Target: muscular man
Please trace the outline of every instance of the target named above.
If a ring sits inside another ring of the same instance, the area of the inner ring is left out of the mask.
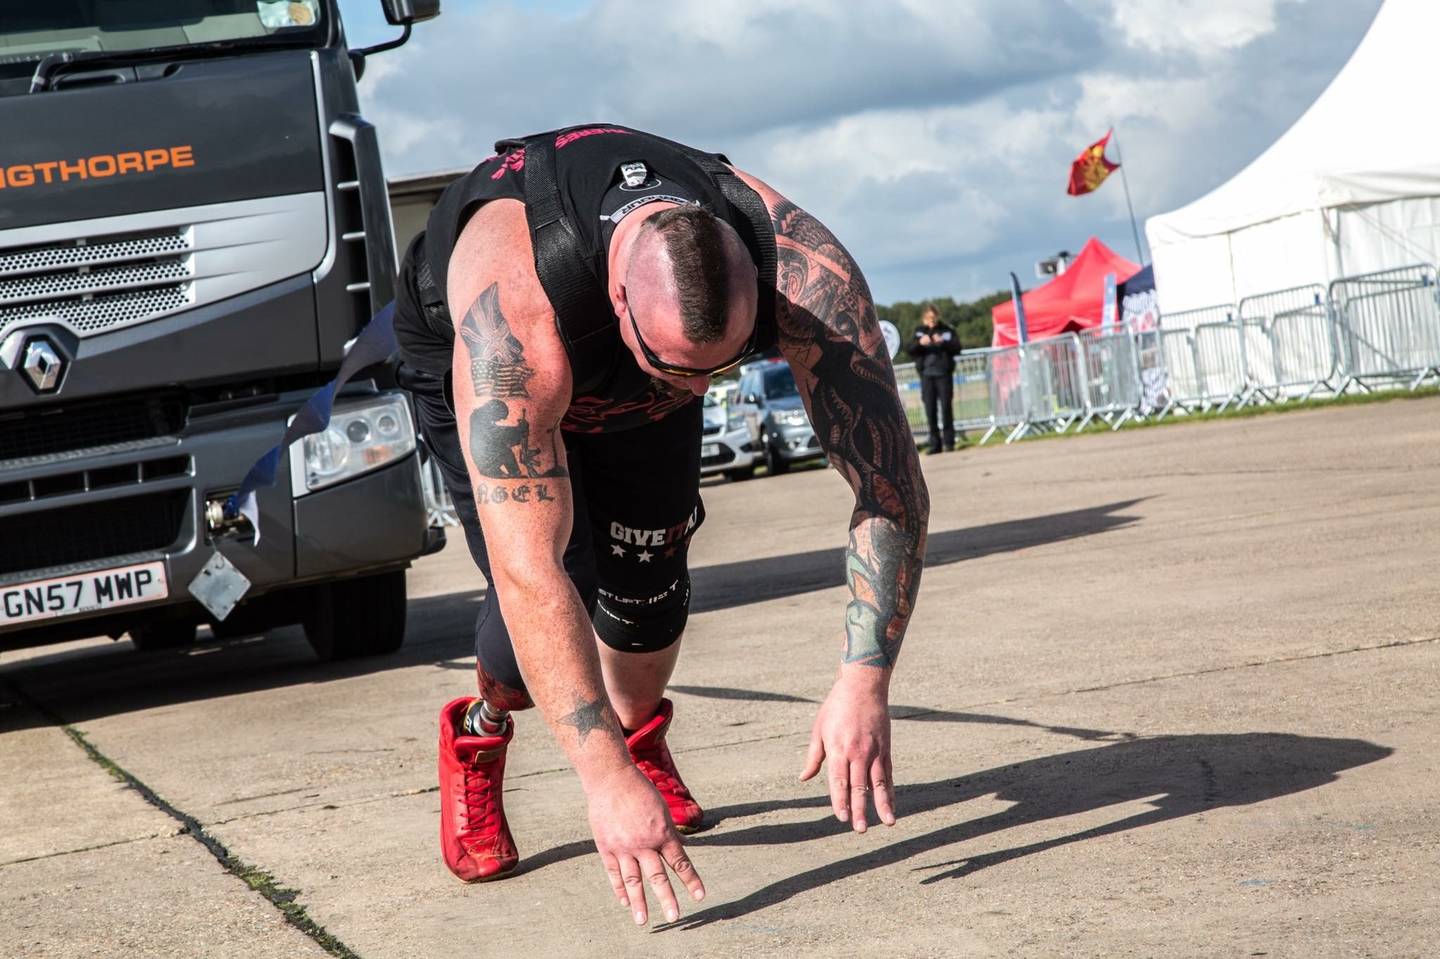
[[[647,922],[645,884],[669,920],[679,916],[667,866],[698,901],[704,887],[677,834],[701,827],[704,814],[681,779],[664,740],[673,709],[663,693],[675,665],[689,607],[688,543],[705,516],[698,490],[701,402],[711,377],[777,343],[791,364],[820,441],[856,496],[846,562],[851,598],[844,612],[844,651],[836,682],[816,717],[802,779],[827,764],[834,815],[864,832],[870,799],[881,822],[894,823],[887,699],[889,681],[915,600],[925,545],[928,497],[866,283],[850,256],[824,226],[760,181],[712,155],[629,129],[606,125],[572,128],[499,144],[495,155],[447,189],[404,262],[395,326],[402,350],[401,380],[413,393],[423,431],[446,477],[473,556],[491,585],[476,628],[479,695],[449,702],[440,715],[441,839],[447,866],[466,882],[502,877],[519,861],[501,801],[505,753],[516,729],[510,712],[536,705],[581,777],[596,845],[615,894],[639,923]]]

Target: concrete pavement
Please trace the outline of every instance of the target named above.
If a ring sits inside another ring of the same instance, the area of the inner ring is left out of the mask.
[[[5,956],[324,955],[174,818],[188,817],[281,904],[293,901],[343,951],[366,957],[479,955],[1150,956],[1432,956],[1440,936],[1436,683],[1440,678],[1440,597],[1434,573],[1440,530],[1440,400],[1431,399],[1084,437],[925,458],[933,503],[928,570],[891,696],[901,823],[854,836],[829,817],[821,786],[796,782],[816,705],[828,689],[839,650],[848,490],[826,469],[705,488],[709,517],[694,546],[696,610],[675,682],[671,749],[716,826],[689,843],[711,896],[674,926],[637,930],[611,897],[589,843],[580,788],[537,716],[521,716],[505,796],[524,861],[519,875],[472,888],[452,880],[437,857],[434,716],[444,700],[473,690],[468,634],[480,585],[459,542],[412,571],[411,639],[396,658],[317,666],[298,631],[145,656],[104,639],[2,655],[0,677],[0,942]],[[82,738],[156,797],[120,784],[78,745]]]

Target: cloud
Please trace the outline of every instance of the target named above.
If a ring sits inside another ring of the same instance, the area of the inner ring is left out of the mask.
[[[1129,44],[1156,52],[1208,55],[1236,49],[1272,32],[1276,26],[1276,7],[1284,0],[1115,0],[1113,20]]]
[[[939,295],[972,296],[1003,286],[1009,269],[1028,272],[1034,260],[1097,235],[1128,256],[1136,255],[1120,185],[1077,199],[1063,194],[1071,158],[1112,124],[1116,126],[1138,215],[1158,213],[1194,199],[1242,168],[1301,114],[1348,57],[1380,5],[1377,0],[866,0],[841,5],[823,0],[677,0],[666,5],[602,0],[564,13],[504,3],[449,4],[442,19],[417,28],[411,45],[374,60],[361,87],[366,109],[379,126],[392,174],[467,167],[489,155],[494,139],[597,119],[620,122],[723,152],[826,221],[858,257],[880,302]]]

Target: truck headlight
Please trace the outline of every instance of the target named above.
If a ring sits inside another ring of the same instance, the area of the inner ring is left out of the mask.
[[[409,406],[402,394],[393,394],[336,404],[329,427],[323,432],[303,438],[292,445],[290,452],[293,495],[299,496],[334,485],[397,461],[413,453],[416,447],[415,431]]]
[[[808,416],[803,409],[794,409],[790,410],[779,410],[775,411],[774,416],[777,423],[787,426],[805,426],[809,424]]]

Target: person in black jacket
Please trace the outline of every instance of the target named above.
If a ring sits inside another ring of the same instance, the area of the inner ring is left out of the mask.
[[[953,388],[954,358],[960,351],[959,339],[953,329],[941,322],[935,305],[927,305],[922,314],[922,326],[917,328],[906,350],[914,360],[921,385],[923,402],[929,429],[929,454],[953,450],[955,445],[953,410]]]

